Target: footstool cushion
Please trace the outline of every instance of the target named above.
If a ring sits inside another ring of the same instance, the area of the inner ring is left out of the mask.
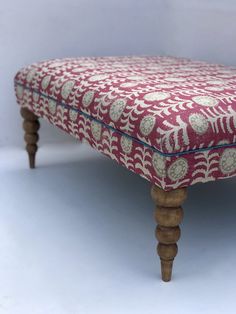
[[[79,139],[86,142],[99,151],[165,190],[170,190],[194,184],[198,182],[206,182],[236,175],[236,69],[219,65],[185,59],[169,57],[100,57],[98,58],[76,58],[52,60],[34,64],[19,71],[15,78],[15,88],[18,103]]]

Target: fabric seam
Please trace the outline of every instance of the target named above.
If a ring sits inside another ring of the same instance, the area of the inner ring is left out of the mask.
[[[189,154],[201,152],[210,150],[223,148],[232,147],[236,146],[236,142],[227,144],[215,145],[210,147],[206,147],[180,152],[169,153],[165,153],[150,145],[142,141],[137,138],[127,134],[101,121],[86,113],[79,109],[72,107],[71,106],[64,103],[58,101],[54,98],[43,93],[35,89],[18,82],[15,79],[15,85],[18,85],[24,88],[34,92],[48,99],[52,100],[56,102],[56,105],[59,105],[67,109],[76,111],[77,112],[82,115],[91,120],[93,120],[101,124],[107,128],[119,133],[120,135],[125,136],[144,146],[149,148],[161,155],[165,157],[170,157],[181,156]]]

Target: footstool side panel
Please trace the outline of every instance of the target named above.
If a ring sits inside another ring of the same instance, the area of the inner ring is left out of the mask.
[[[233,176],[236,174],[236,148],[232,147],[222,147],[171,156],[163,154],[157,150],[129,136],[111,128],[103,123],[83,114],[76,109],[61,104],[32,90],[16,85],[16,90],[17,100],[20,105],[29,109],[36,115],[43,118],[81,141],[86,142],[94,148],[117,162],[133,172],[138,174],[149,181],[165,190],[170,190],[188,186],[200,182],[206,182]]]

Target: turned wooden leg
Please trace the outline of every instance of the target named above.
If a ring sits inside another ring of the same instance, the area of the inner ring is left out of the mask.
[[[154,201],[156,205],[155,215],[155,219],[157,223],[156,233],[156,237],[159,242],[157,248],[157,252],[160,257],[161,263],[162,281],[169,281],[171,280],[173,261],[178,252],[178,248],[176,242],[179,240],[181,232],[179,226],[183,218],[183,210],[181,206],[185,200],[187,196],[187,189],[183,188],[170,191],[165,191],[158,187],[154,185],[151,190],[151,194]]]
[[[21,108],[21,114],[24,119],[23,126],[23,128],[25,132],[24,138],[26,143],[26,151],[28,152],[29,160],[29,165],[31,169],[36,167],[35,166],[35,156],[38,148],[37,143],[39,138],[38,133],[37,133],[40,127],[39,120],[38,122],[38,118],[36,115],[26,108]]]

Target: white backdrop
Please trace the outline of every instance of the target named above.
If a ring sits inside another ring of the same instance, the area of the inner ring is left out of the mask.
[[[236,25],[236,4],[235,0],[177,0],[88,0],[42,0],[38,1],[26,0],[0,0],[0,86],[1,95],[0,118],[0,146],[22,145],[21,119],[16,104],[13,89],[13,77],[17,70],[23,66],[39,60],[58,57],[90,55],[170,54],[236,65],[236,37],[235,33]],[[63,134],[46,123],[42,123],[41,142],[46,142],[70,140],[70,137]]]

